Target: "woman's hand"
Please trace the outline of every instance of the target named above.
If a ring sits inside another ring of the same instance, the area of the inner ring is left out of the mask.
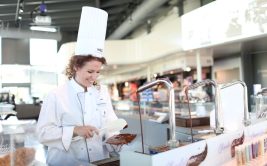
[[[74,136],[81,136],[85,138],[90,138],[94,136],[94,134],[99,134],[98,129],[92,126],[88,126],[90,125],[86,126],[77,126],[75,127],[73,132],[74,134]]]

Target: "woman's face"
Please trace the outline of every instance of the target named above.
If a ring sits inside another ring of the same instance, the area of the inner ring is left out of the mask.
[[[102,68],[102,63],[98,61],[94,60],[93,60],[86,62],[83,66],[79,68],[75,68],[76,73],[75,75],[75,79],[78,83],[84,87],[88,87],[92,85],[96,80],[100,74],[101,66]]]

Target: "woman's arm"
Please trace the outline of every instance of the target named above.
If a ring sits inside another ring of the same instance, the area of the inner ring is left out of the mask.
[[[39,141],[44,144],[51,147],[56,147],[63,150],[68,150],[68,149],[70,145],[73,134],[74,126],[62,126],[60,118],[60,110],[57,109],[57,103],[55,94],[51,93],[44,101],[41,109],[37,125],[37,133]]]

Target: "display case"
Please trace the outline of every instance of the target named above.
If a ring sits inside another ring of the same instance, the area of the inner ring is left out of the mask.
[[[191,115],[193,122],[193,126],[202,126],[209,125],[210,121],[210,112],[215,109],[214,108],[214,103],[212,102],[204,102],[200,103],[188,103],[175,103],[175,110],[176,126],[189,127],[189,106],[191,110]],[[140,111],[142,118],[148,120],[160,123],[164,123],[168,121],[168,114],[169,112],[168,103],[164,102],[159,103],[159,102],[152,101],[150,102],[142,102],[140,106]],[[139,107],[137,102],[132,102],[128,100],[126,101],[118,101],[114,103],[113,103],[116,113],[120,115],[130,116],[139,114]]]
[[[38,142],[35,133],[36,120],[7,120],[5,121],[1,121],[0,126],[2,127],[2,131],[0,133],[0,166],[20,166],[37,165],[41,165],[39,166],[45,165],[44,147]]]

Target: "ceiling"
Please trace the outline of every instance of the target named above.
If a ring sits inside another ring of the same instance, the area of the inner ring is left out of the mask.
[[[146,10],[151,10],[148,13],[142,12],[143,16],[136,27],[141,26],[146,26],[148,20],[152,20],[158,16],[169,10],[173,6],[178,4],[182,0],[43,0],[0,0],[0,28],[9,28],[28,29],[33,23],[33,18],[38,15],[40,15],[40,11],[39,8],[42,3],[46,4],[47,11],[44,13],[52,18],[52,25],[58,28],[62,32],[68,32],[72,33],[77,34],[81,12],[82,6],[91,6],[100,8],[108,12],[109,16],[108,19],[107,34],[107,38],[116,30],[123,24],[126,19],[132,16],[134,11],[141,8],[144,3],[149,1],[153,4],[154,3],[158,3],[160,4],[152,9],[146,8]],[[240,51],[240,44],[231,43],[221,46],[214,47],[214,53],[215,57],[219,57],[223,56],[227,54],[231,55]],[[134,28],[129,32],[122,38],[126,38],[133,32]],[[23,12],[19,12],[19,8],[23,8]],[[21,15],[21,20],[17,17]]]
[[[107,33],[107,37],[111,34],[122,24],[124,20],[131,16],[132,12],[136,10],[140,4],[146,0],[44,0],[47,9],[48,10],[44,13],[52,18],[52,25],[58,28],[62,32],[77,32],[78,30],[79,23],[81,11],[82,6],[90,6],[97,7],[103,9],[108,12],[109,16],[108,20]],[[42,2],[41,0],[1,0],[0,5],[0,27],[4,28],[8,27],[12,27],[24,29],[29,29],[29,27],[33,22],[33,18],[41,13],[39,7]],[[146,19],[153,17],[159,10],[155,10],[148,15],[147,15],[143,21],[143,23],[147,21]],[[169,4],[167,0],[166,3],[161,4],[158,9],[167,8]],[[18,9],[22,8],[23,12]],[[142,25],[142,22],[138,23]]]

